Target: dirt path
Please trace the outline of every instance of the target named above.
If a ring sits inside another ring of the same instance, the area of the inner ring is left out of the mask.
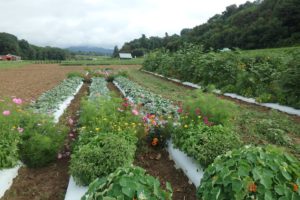
[[[72,142],[72,137],[67,136],[65,141],[64,148],[61,153],[63,157],[59,159],[54,163],[46,167],[34,169],[30,169],[26,167],[22,167],[20,168],[18,176],[14,179],[13,184],[9,190],[5,194],[1,200],[63,200],[65,195],[68,184],[69,178],[68,170],[69,162],[70,143]],[[70,129],[69,132],[76,136],[77,135],[76,124],[79,117],[78,111],[80,108],[80,101],[83,96],[87,95],[88,89],[88,85],[86,82],[82,87],[79,92],[72,101],[66,112],[64,114],[60,119],[60,123],[67,125]],[[72,118],[74,122],[72,126],[68,122],[68,118]]]

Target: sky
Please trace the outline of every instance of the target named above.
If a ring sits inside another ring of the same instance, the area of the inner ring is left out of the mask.
[[[38,46],[52,46],[64,48],[72,46],[78,46],[83,45],[108,48],[113,48],[116,44],[120,48],[124,43],[140,37],[144,33],[147,37],[154,36],[164,36],[166,32],[170,35],[175,34],[179,34],[183,28],[192,28],[203,23],[216,14],[220,14],[225,10],[227,6],[234,4],[240,5],[246,2],[246,0],[129,0],[26,0],[0,0],[0,5],[1,9],[0,16],[1,20],[0,25],[0,32],[7,32]]]

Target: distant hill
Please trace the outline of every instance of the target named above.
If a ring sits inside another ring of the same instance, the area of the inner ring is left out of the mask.
[[[85,54],[89,54],[106,55],[112,55],[113,51],[112,49],[108,49],[100,47],[83,46],[72,46],[74,47],[70,47],[66,49],[69,50],[71,52]]]
[[[177,51],[181,47],[183,43],[187,43],[200,44],[204,46],[205,50],[214,49],[233,48],[237,47],[243,49],[254,49],[280,47],[295,46],[300,45],[300,0],[256,0],[252,2],[247,2],[238,6],[236,5],[230,5],[226,7],[225,11],[210,18],[206,23],[190,28],[182,29],[180,35],[175,34],[171,35],[165,34],[165,37],[151,37],[147,38],[144,34],[139,38],[125,43],[122,47],[120,51],[133,52],[138,50],[145,52],[159,48],[165,48],[171,51]]]

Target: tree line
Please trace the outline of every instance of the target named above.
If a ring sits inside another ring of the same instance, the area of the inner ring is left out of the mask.
[[[122,52],[130,52],[135,56],[140,56],[149,51],[160,48],[165,48],[172,52],[176,51],[185,43],[190,43],[203,45],[206,50],[228,48],[253,49],[268,48],[300,45],[300,5],[299,0],[257,0],[253,2],[247,2],[239,6],[235,5],[229,5],[222,14],[217,14],[212,17],[205,23],[190,29],[186,28],[182,29],[180,35],[174,34],[169,36],[167,32],[164,37],[151,37],[147,38],[144,34],[139,38],[125,43],[120,50]]]
[[[48,47],[40,47],[30,44],[25,40],[20,40],[15,36],[11,34],[2,32],[4,33],[0,33],[0,55],[12,54],[16,55],[21,56],[23,60],[64,60],[71,56],[70,55],[69,51],[63,49],[51,47],[47,46]]]

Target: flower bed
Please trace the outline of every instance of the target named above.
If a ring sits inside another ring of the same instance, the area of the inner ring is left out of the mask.
[[[73,149],[71,159],[70,170],[72,177],[70,178],[68,190],[65,199],[68,200],[80,199],[83,194],[89,188],[83,187],[90,184],[97,177],[104,179],[109,173],[114,173],[114,177],[118,179],[119,173],[114,172],[119,166],[121,171],[131,165],[135,154],[137,140],[139,136],[143,134],[144,128],[140,118],[133,112],[133,105],[129,103],[126,99],[123,101],[117,98],[107,98],[108,94],[107,90],[102,87],[106,87],[104,79],[99,79],[93,82],[95,85],[91,86],[91,95],[89,100],[83,102],[79,123],[81,127],[79,136]],[[92,191],[98,188],[94,185],[99,185],[95,183],[90,186],[89,192],[84,196],[87,198],[92,195],[97,195],[99,194]],[[109,192],[106,194],[101,194],[106,197],[113,197],[114,195]],[[104,95],[100,92],[100,95],[95,95],[94,91],[99,91],[103,91]],[[108,186],[101,186],[101,189],[108,190]],[[128,190],[129,186],[124,185],[124,190]],[[130,197],[135,194],[123,193]],[[138,184],[138,179],[135,183]],[[153,194],[146,194],[151,196]],[[155,180],[153,177],[151,180]]]

